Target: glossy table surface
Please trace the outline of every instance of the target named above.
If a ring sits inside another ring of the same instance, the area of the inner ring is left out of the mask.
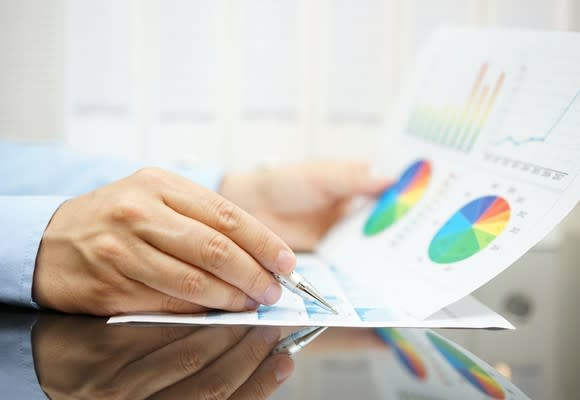
[[[268,359],[248,345],[252,337],[263,333],[263,328],[240,327],[153,325],[106,325],[106,319],[0,307],[0,398],[13,399],[133,399],[264,398],[263,392],[273,399],[439,399],[517,399],[526,397],[492,368],[431,331],[415,329],[388,329],[384,330],[329,328],[304,350],[293,357],[295,365],[293,374],[275,390],[261,381]],[[282,338],[298,328],[282,328]]]

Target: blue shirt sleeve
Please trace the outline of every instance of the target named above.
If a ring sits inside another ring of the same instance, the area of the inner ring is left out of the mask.
[[[68,198],[85,193],[129,175],[146,165],[105,158],[93,158],[81,157],[66,151],[63,147],[54,144],[32,145],[22,144],[0,140],[0,302],[21,305],[35,306],[32,297],[32,281],[37,253],[42,236],[47,225],[57,208]],[[216,191],[222,179],[222,172],[216,169],[195,169],[170,166],[165,168]]]
[[[57,195],[74,196],[82,194],[127,176],[150,164],[139,162],[130,162],[109,158],[88,157],[75,154],[56,144],[24,144],[10,141],[0,140],[0,195]],[[154,164],[185,177],[212,190],[217,191],[223,175],[221,170],[213,168],[190,168],[159,164]]]

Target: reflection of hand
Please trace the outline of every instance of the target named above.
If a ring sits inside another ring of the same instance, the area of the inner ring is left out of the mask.
[[[354,196],[363,195],[376,196],[388,186],[387,180],[372,178],[369,174],[368,167],[364,164],[332,162],[297,165],[271,169],[252,174],[227,175],[219,192],[255,216],[280,235],[294,250],[311,250],[333,224],[341,217]]]
[[[253,217],[219,195],[176,175],[157,169],[150,168],[142,170],[127,178],[66,202],[56,211],[43,236],[37,259],[33,287],[33,297],[41,305],[68,312],[79,312],[104,315],[141,311],[192,313],[212,308],[236,311],[254,309],[261,303],[271,305],[280,298],[281,288],[268,271],[289,273],[295,265],[295,256],[283,241]]]
[[[72,398],[79,399],[182,399],[186,398],[205,399],[262,399],[270,395],[293,371],[293,361],[286,355],[267,356],[279,339],[280,333],[279,328],[208,327],[148,327],[108,326],[98,319],[62,316],[41,316],[33,330],[33,348],[36,368],[40,384],[47,395],[52,399]]]

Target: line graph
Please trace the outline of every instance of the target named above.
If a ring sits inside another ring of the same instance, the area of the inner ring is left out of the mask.
[[[525,138],[519,139],[513,136],[507,136],[497,141],[495,144],[497,146],[507,143],[511,144],[515,146],[519,146],[531,143],[542,143],[546,141],[553,133],[559,125],[569,112],[576,101],[580,95],[580,89],[579,89],[565,107],[555,120],[548,130],[542,135],[534,136],[530,136]]]

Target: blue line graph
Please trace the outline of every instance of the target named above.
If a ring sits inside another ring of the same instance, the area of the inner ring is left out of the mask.
[[[568,113],[580,95],[580,89],[579,89],[554,122],[551,127],[547,130],[545,134],[537,136],[532,136],[522,139],[518,139],[513,136],[508,136],[497,141],[494,145],[500,145],[504,143],[509,143],[515,146],[525,145],[531,143],[545,142],[551,135],[553,133],[560,123]]]

